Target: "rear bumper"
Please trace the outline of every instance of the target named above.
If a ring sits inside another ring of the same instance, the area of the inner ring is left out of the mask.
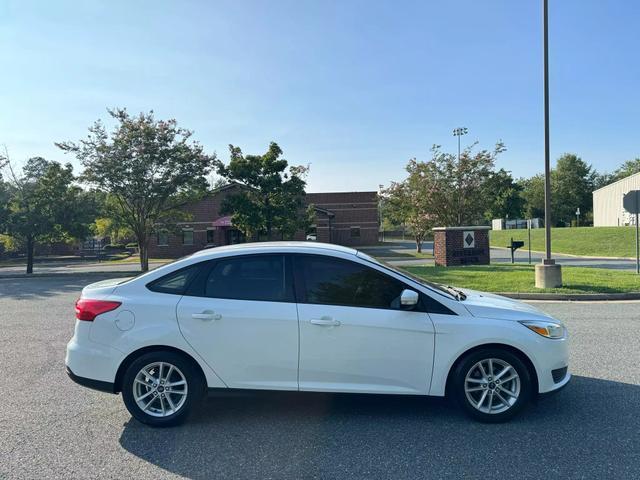
[[[78,384],[88,388],[104,392],[115,394],[115,388],[114,383],[107,382],[88,378],[79,376],[75,374],[67,365],[66,367],[66,372],[72,381]]]

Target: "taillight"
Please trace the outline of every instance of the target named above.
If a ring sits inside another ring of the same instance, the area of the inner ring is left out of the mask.
[[[111,311],[117,308],[121,305],[121,302],[89,299],[80,298],[76,302],[75,306],[76,316],[77,320],[89,321],[93,321],[97,315]]]

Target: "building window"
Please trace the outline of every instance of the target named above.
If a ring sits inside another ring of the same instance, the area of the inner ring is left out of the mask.
[[[194,243],[194,234],[193,229],[183,229],[182,232],[183,245],[193,245]]]
[[[215,243],[214,238],[214,234],[215,230],[211,229],[207,229],[206,234],[206,241],[208,245],[214,244]]]
[[[350,230],[350,237],[353,238],[360,238],[360,227],[351,227]]]
[[[168,242],[169,236],[167,231],[166,230],[162,230],[162,231],[157,232],[157,245],[160,246],[168,246]]]

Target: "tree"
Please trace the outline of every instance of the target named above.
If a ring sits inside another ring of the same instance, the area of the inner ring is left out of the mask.
[[[244,155],[239,147],[230,145],[230,161],[227,166],[220,161],[216,162],[217,173],[228,182],[234,182],[246,187],[239,193],[225,197],[220,213],[232,215],[232,223],[250,239],[265,233],[268,240],[272,240],[275,230],[283,236],[290,236],[300,229],[304,229],[308,226],[310,213],[301,213],[303,205],[308,167],[302,166],[289,166],[287,160],[281,158],[283,152],[277,144],[272,142],[264,155]]]
[[[434,221],[442,226],[470,225],[481,222],[488,205],[488,199],[483,195],[484,186],[492,174],[496,157],[506,149],[500,141],[495,147],[493,151],[483,150],[473,153],[474,144],[463,151],[459,161],[455,155],[443,152],[437,145],[432,148],[433,155],[431,160],[427,162],[410,161],[408,172],[419,177],[425,197],[425,211]]]
[[[2,221],[2,231],[24,247],[27,254],[27,274],[31,274],[33,270],[34,251],[36,243],[61,241],[73,238],[84,238],[89,232],[89,225],[93,219],[95,205],[90,202],[81,188],[74,184],[73,168],[69,163],[65,165],[36,156],[26,162],[21,175],[17,173],[11,164],[7,162],[7,168],[9,172],[9,180],[5,185],[7,200]]]
[[[614,171],[609,180],[609,183],[611,183],[629,176],[634,174],[640,172],[640,158],[635,158],[635,159],[624,162],[619,168]]]
[[[515,182],[510,172],[500,169],[490,175],[484,183],[483,192],[483,196],[488,202],[488,206],[484,213],[484,218],[489,221],[498,218],[509,218],[516,219],[522,217],[523,201],[521,194],[522,187]]]
[[[560,157],[552,174],[552,210],[554,218],[554,223],[570,224],[575,217],[576,208],[580,208],[581,214],[586,215],[592,211],[592,196],[596,175],[591,166],[574,154],[567,153]]]
[[[539,174],[527,179],[522,179],[518,182],[521,187],[521,195],[524,204],[523,211],[524,215],[527,219],[544,217],[545,205],[544,194],[545,182],[543,174]]]
[[[385,219],[395,224],[402,224],[408,227],[415,240],[417,253],[422,253],[422,242],[434,225],[432,216],[427,213],[428,205],[427,206],[425,185],[417,168],[418,162],[413,158],[407,166],[408,178],[402,182],[392,182],[390,187],[382,192],[383,200],[385,207]]]
[[[191,140],[192,132],[177,126],[176,120],[156,120],[152,112],[132,116],[124,109],[108,110],[109,114],[117,123],[110,135],[103,124],[98,120],[89,129],[89,137],[76,143],[66,142],[56,144],[63,150],[75,154],[84,167],[83,179],[99,190],[108,194],[110,199],[109,214],[118,224],[124,225],[132,231],[139,245],[141,271],[148,271],[148,248],[151,235],[159,224],[173,222],[182,216],[179,207],[197,198],[206,192],[207,184],[206,176],[213,164],[215,156],[205,154],[201,145]]]
[[[551,172],[551,202],[552,224],[557,225],[563,225],[570,224],[575,217],[576,208],[580,208],[581,214],[586,217],[592,212],[592,193],[598,181],[598,174],[586,163],[574,154],[564,154],[558,160],[556,166]],[[544,217],[544,177],[541,173],[528,179],[519,180],[523,190],[521,194],[524,201],[524,213],[527,218]]]

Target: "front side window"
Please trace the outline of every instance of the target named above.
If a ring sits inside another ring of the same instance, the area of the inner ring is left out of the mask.
[[[147,285],[147,288],[155,292],[182,295],[184,294],[189,285],[195,278],[200,270],[201,264],[196,264],[176,271],[166,275],[154,281]]]
[[[183,229],[182,233],[183,237],[183,245],[193,245],[194,243],[194,233],[192,229]]]
[[[292,280],[287,272],[284,255],[251,255],[225,259],[216,261],[205,282],[203,294],[207,297],[228,299],[262,301],[283,302],[294,302]]]
[[[354,262],[321,256],[298,256],[296,260],[296,268],[302,278],[304,302],[314,304],[321,304],[390,309],[400,309],[400,295],[405,286],[402,282],[366,266]]]

